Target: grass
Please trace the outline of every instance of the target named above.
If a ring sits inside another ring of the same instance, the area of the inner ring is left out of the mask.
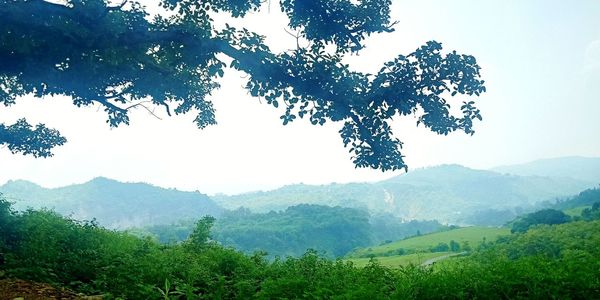
[[[449,254],[449,252],[439,252],[435,253],[417,253],[406,255],[401,255],[382,257],[375,257],[374,259],[378,261],[382,266],[393,268],[410,264],[414,264],[419,265],[429,259]],[[355,266],[359,267],[363,267],[367,265],[371,258],[354,258],[352,259],[347,259],[347,261],[351,261]]]
[[[399,249],[404,249],[405,251],[422,252],[428,252],[430,247],[434,247],[440,243],[450,243],[451,239],[457,242],[462,246],[464,242],[468,242],[471,247],[475,247],[481,243],[484,238],[488,241],[494,241],[500,236],[510,234],[510,229],[506,228],[478,227],[467,227],[434,233],[413,237],[383,245],[359,249],[350,254],[349,257],[356,257],[366,255],[383,256]]]
[[[582,206],[566,209],[565,208],[564,213],[572,217],[577,216],[581,216],[582,211],[587,208],[591,208],[593,206],[589,205],[586,205],[588,206]]]

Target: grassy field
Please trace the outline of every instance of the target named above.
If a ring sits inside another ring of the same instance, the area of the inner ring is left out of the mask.
[[[481,243],[485,237],[486,241],[494,241],[498,236],[510,234],[510,229],[506,228],[474,227],[466,227],[446,231],[433,233],[414,237],[379,246],[359,249],[348,256],[351,257],[358,257],[362,255],[367,255],[382,256],[391,252],[402,248],[406,251],[414,251],[418,252],[423,251],[427,252],[430,247],[434,247],[440,243],[450,243],[451,239],[457,242],[462,246],[464,242],[468,242],[471,247],[475,247]]]
[[[591,208],[593,206],[587,205],[589,206],[581,206],[568,209],[566,209],[565,208],[564,213],[572,217],[577,216],[581,216],[582,211],[587,208]]]
[[[382,257],[374,257],[380,264],[384,266],[393,268],[410,264],[410,263],[414,264],[419,265],[429,259],[449,254],[449,252],[439,252],[435,253],[417,253],[406,255],[401,255]],[[371,258],[354,258],[352,259],[347,259],[347,261],[353,262],[355,266],[359,267],[363,267],[368,264]]]

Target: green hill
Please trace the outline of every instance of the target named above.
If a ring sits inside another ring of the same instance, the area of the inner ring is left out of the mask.
[[[374,183],[361,183],[318,185],[306,185],[302,184],[287,186],[271,191],[249,193],[231,196],[218,195],[212,198],[224,208],[233,209],[241,207],[249,208],[254,212],[267,212],[271,210],[283,210],[288,207],[304,203],[365,209],[372,213],[390,213],[399,218],[407,220],[430,220],[435,219],[441,222],[465,225],[500,225],[516,216],[518,207],[527,209],[542,201],[573,195],[590,186],[589,182],[568,178],[555,178],[551,177],[507,175],[490,171],[472,169],[457,165],[445,165],[436,167],[415,170],[388,180]],[[484,213],[486,217],[478,217]]]
[[[371,256],[390,256],[390,254],[404,252],[429,252],[430,248],[435,247],[441,243],[450,243],[452,240],[462,245],[466,242],[473,248],[485,240],[488,241],[494,241],[500,236],[510,234],[510,230],[506,228],[476,227],[474,226],[454,229],[413,237],[379,246],[358,249],[349,254],[348,257],[357,258]]]
[[[216,220],[212,229],[212,238],[224,246],[230,246],[247,253],[253,253],[257,251],[266,251],[269,258],[290,256],[298,257],[305,253],[308,249],[312,249],[328,257],[339,257],[343,256],[353,249],[413,235],[417,232],[427,233],[441,230],[444,226],[435,221],[417,221],[405,222],[382,215],[370,216],[366,211],[357,209],[316,205],[300,204],[279,212],[259,213],[253,213],[246,209],[241,209],[225,212]],[[155,225],[129,231],[139,236],[150,236],[163,243],[167,244],[180,242],[188,238],[195,226],[193,221],[183,221],[175,224]]]
[[[0,187],[0,191],[6,198],[15,203],[14,208],[18,210],[23,210],[29,207],[34,208],[40,208],[44,207],[53,209],[59,213],[80,220],[90,220],[94,218],[103,226],[115,229],[120,229],[158,224],[168,224],[183,219],[196,219],[205,215],[219,216],[223,210],[206,195],[196,192],[186,192],[173,189],[166,189],[143,183],[124,183],[100,177],[85,183],[50,189],[45,188],[27,181],[10,181]]]
[[[555,203],[551,205],[551,208],[559,209],[564,210],[584,206],[591,206],[595,203],[600,201],[600,188],[594,188],[592,189],[588,189],[581,192],[576,195]]]

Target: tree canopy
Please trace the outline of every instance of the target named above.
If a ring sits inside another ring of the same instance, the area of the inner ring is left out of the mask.
[[[437,133],[445,135],[457,130],[473,134],[473,120],[482,118],[472,99],[486,91],[474,56],[443,51],[440,43],[431,40],[413,52],[384,63],[375,75],[356,71],[342,61],[347,54],[359,54],[368,35],[392,32],[396,23],[390,17],[391,0],[338,0],[316,1],[280,0],[279,6],[289,19],[288,27],[299,32],[297,49],[275,53],[266,45],[264,37],[244,28],[217,26],[214,15],[226,13],[235,18],[243,18],[249,13],[264,9],[261,0],[159,0],[165,13],[151,15],[138,1],[126,1],[119,5],[101,0],[72,0],[62,3],[39,0],[0,0],[0,103],[6,106],[13,105],[19,96],[30,94],[40,97],[48,95],[68,95],[78,107],[99,104],[107,114],[107,122],[112,127],[130,123],[129,113],[132,108],[163,107],[168,116],[194,112],[196,124],[200,129],[217,123],[210,94],[219,87],[218,79],[231,68],[248,74],[245,87],[251,95],[282,111],[281,120],[284,125],[299,118],[306,118],[314,125],[322,125],[329,121],[343,123],[339,132],[356,166],[392,170],[406,167],[401,151],[402,143],[392,132],[390,121],[397,116],[415,115],[418,123]],[[59,133],[41,124],[34,128],[23,119],[16,124],[0,126],[0,145],[7,145],[12,152],[48,157],[53,147],[66,141]]]

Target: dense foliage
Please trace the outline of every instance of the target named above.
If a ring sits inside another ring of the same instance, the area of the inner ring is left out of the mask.
[[[301,184],[285,186],[276,190],[229,196],[219,195],[212,197],[218,204],[229,210],[244,206],[255,212],[267,212],[271,210],[284,210],[288,207],[304,203],[333,206],[338,206],[366,209],[373,215],[387,213],[406,220],[437,220],[443,223],[467,225],[499,226],[513,219],[518,214],[535,210],[534,205],[539,202],[575,194],[591,186],[588,182],[559,177],[523,176],[503,174],[491,171],[472,169],[458,165],[442,165],[412,171],[386,180],[373,183],[363,183],[312,185]]]
[[[270,299],[278,298],[402,299],[444,298],[451,299],[474,298],[595,298],[600,296],[600,236],[600,221],[585,222],[581,221],[558,225],[537,227],[486,246],[468,257],[445,263],[437,269],[411,266],[394,269],[385,268],[373,262],[362,268],[357,268],[348,262],[328,260],[311,251],[298,258],[278,259],[270,263],[260,254],[249,256],[206,240],[206,230],[211,224],[210,218],[198,223],[197,237],[176,245],[161,245],[150,240],[137,238],[127,234],[103,229],[95,224],[74,222],[49,211],[12,212],[6,201],[1,200],[0,222],[2,233],[0,237],[0,252],[3,262],[0,266],[0,275],[50,283],[90,294],[105,294],[107,299],[122,297],[126,299],[210,299],[219,298],[232,299],[247,298]]]
[[[600,222],[579,222],[550,226],[546,225],[532,229],[523,234],[515,234],[477,251],[472,255],[454,262],[444,263],[436,272],[420,270],[421,276],[417,277],[413,274],[412,281],[406,281],[407,298],[422,298],[427,299],[443,297],[449,299],[478,298],[509,299],[519,298],[528,299],[588,299],[600,297],[600,259]]]
[[[565,200],[559,201],[552,206],[552,208],[559,209],[564,209],[573,208],[581,206],[591,206],[595,203],[600,201],[600,188],[594,188],[585,190],[574,196]]]
[[[327,257],[341,257],[355,248],[403,238],[423,233],[423,234],[439,230],[445,227],[436,221],[417,221],[403,222],[399,219],[389,215],[381,215],[371,216],[363,210],[348,208],[304,204],[290,207],[284,211],[264,213],[253,213],[243,208],[226,212],[218,218],[212,231],[212,238],[223,245],[233,247],[247,253],[252,253],[256,251],[265,251],[269,258],[290,256],[299,257],[309,249],[313,249],[318,253]],[[182,221],[169,225],[155,225],[129,231],[139,236],[150,236],[162,243],[173,243],[185,240],[193,230],[194,226],[193,221]]]
[[[372,244],[368,213],[354,209],[313,205],[298,205],[281,212],[272,212],[265,214],[252,214],[247,210],[241,209],[224,214],[218,221],[215,227],[214,235],[216,239],[225,245],[248,252],[268,250],[270,255],[287,256],[299,256],[311,248],[330,257],[339,257],[356,247]]]
[[[209,96],[219,85],[218,79],[229,69],[239,70],[249,75],[245,87],[252,96],[264,98],[269,105],[283,108],[281,119],[284,125],[298,118],[307,117],[313,125],[321,125],[328,121],[343,122],[340,135],[356,166],[390,170],[406,168],[401,151],[402,143],[392,132],[389,122],[395,116],[415,115],[418,123],[439,134],[460,130],[470,134],[474,132],[473,121],[482,118],[472,99],[485,91],[484,82],[480,77],[480,68],[473,56],[443,52],[441,43],[430,41],[407,55],[400,55],[382,65],[378,72],[370,74],[355,71],[342,61],[346,55],[361,50],[366,37],[373,34],[393,31],[395,22],[390,21],[390,0],[350,1],[312,1],[280,0],[279,6],[289,19],[289,27],[298,32],[297,49],[279,53],[272,51],[264,42],[265,38],[244,28],[217,25],[213,18],[217,14],[240,18],[263,7],[259,0],[218,1],[160,0],[164,15],[151,15],[138,1],[124,1],[122,5],[114,6],[103,0],[71,0],[66,3],[22,0],[1,0],[0,8],[0,104],[13,105],[19,96],[33,94],[38,97],[60,94],[70,96],[76,106],[100,105],[108,115],[108,123],[112,126],[129,123],[129,111],[134,108],[144,108],[151,112],[154,106],[163,107],[167,115],[196,113],[195,123],[200,128],[216,124],[215,111]],[[63,143],[64,139],[54,131],[26,131],[38,141],[44,141],[37,152],[17,146],[22,137],[4,129],[0,138],[0,145],[7,144],[12,151],[46,156],[52,147]]]
[[[531,213],[527,214],[519,218],[512,223],[512,227],[511,232],[523,232],[527,231],[530,227],[541,224],[545,224],[549,225],[566,223],[570,221],[571,217],[566,214],[562,211],[557,210],[553,209],[544,209]]]
[[[35,157],[45,157],[52,156],[51,148],[62,145],[66,142],[66,139],[60,135],[58,131],[48,128],[43,124],[36,125],[35,128],[24,119],[20,119],[12,125],[6,125],[0,122],[0,145],[7,146],[9,150],[13,153],[31,154]],[[0,83],[0,92],[2,91],[3,87],[2,83]]]
[[[582,219],[583,219],[587,221],[596,220],[600,220],[600,200],[599,202],[595,202],[590,208],[586,208],[582,211],[581,215]]]

